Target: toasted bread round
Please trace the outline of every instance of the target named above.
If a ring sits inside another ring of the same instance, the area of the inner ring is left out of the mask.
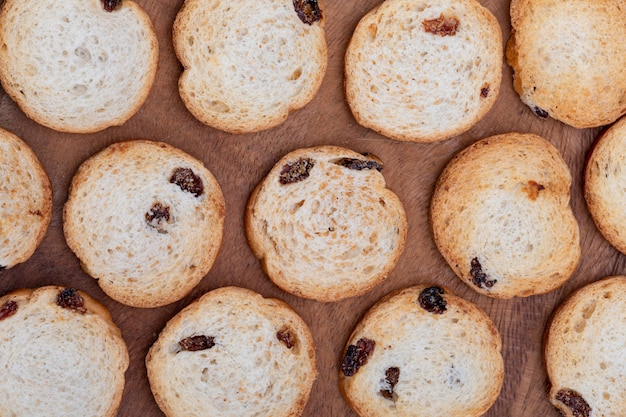
[[[149,17],[137,4],[129,0],[124,0],[112,11],[107,11],[103,5],[115,2],[99,0],[40,0],[35,4],[25,0],[5,0],[0,13],[0,79],[2,86],[28,117],[43,125],[59,131],[79,133],[95,132],[111,126],[122,124],[135,114],[147,97],[155,78],[158,58],[157,39]]]
[[[156,401],[167,417],[199,417],[203,416],[246,417],[293,417],[301,415],[307,402],[316,375],[315,352],[312,337],[306,323],[285,303],[276,299],[265,298],[252,291],[235,287],[225,287],[207,293],[171,319],[150,349],[146,359],[149,382]]]
[[[446,139],[468,130],[490,110],[499,93],[502,74],[502,36],[499,24],[495,17],[476,0],[447,0],[439,1],[387,0],[364,16],[356,27],[346,53],[345,62],[345,88],[347,101],[357,122],[392,139],[419,142],[432,142]]]
[[[498,398],[504,378],[504,362],[501,353],[502,343],[498,330],[488,315],[477,306],[438,286],[419,285],[395,292],[385,297],[369,310],[350,336],[343,357],[339,379],[340,388],[349,405],[362,417],[398,416],[407,417],[455,416],[471,417],[483,415]]]
[[[622,118],[603,133],[597,140],[588,157],[584,177],[584,196],[590,213],[598,229],[607,240],[622,253],[626,254],[626,216],[623,209],[626,205],[626,173],[622,168],[626,160],[626,118]]]
[[[105,307],[85,293],[69,288],[47,286],[32,290],[17,290],[0,298],[0,375],[3,381],[0,385],[0,416],[31,416],[64,417],[78,414],[85,417],[115,417],[121,401],[125,382],[124,375],[129,363],[128,351],[120,332]]]
[[[540,118],[550,117],[577,128],[586,128],[605,125],[613,122],[626,112],[626,45],[623,40],[626,36],[626,9],[622,0],[512,0],[510,8],[512,29],[506,50],[507,61],[514,71],[514,87],[523,102]]]
[[[363,294],[384,280],[396,264],[404,248],[407,232],[407,221],[402,202],[386,185],[381,172],[382,164],[376,157],[360,154],[348,149],[332,146],[297,149],[283,157],[253,191],[246,210],[246,233],[253,252],[261,260],[264,269],[272,281],[284,290],[298,296],[328,302]]]
[[[626,400],[626,391],[624,387],[624,377],[626,373],[626,363],[624,359],[624,347],[626,343],[626,276],[613,276],[590,284],[578,290],[558,307],[547,330],[544,349],[545,363],[550,384],[549,398],[553,405],[560,410],[565,417],[619,417],[624,415]]]
[[[432,231],[438,249],[458,277],[477,292],[497,298],[523,297],[552,291],[569,279],[578,265],[581,253],[578,224],[570,206],[571,174],[559,151],[547,140],[532,134],[509,133],[480,140],[462,151],[450,161],[439,178],[432,198],[430,211]]]
[[[253,132],[271,128],[285,121],[290,111],[303,107],[313,98],[320,86],[327,68],[327,49],[324,30],[324,12],[317,0],[242,0],[235,2],[208,0],[186,0],[176,18],[173,30],[173,40],[176,53],[184,69],[179,81],[179,93],[186,107],[200,121],[212,127],[231,133]]]
[[[21,139],[12,133],[0,128],[0,271],[10,268],[29,259],[42,241],[47,231],[51,218],[53,204],[52,197],[52,188],[48,176],[33,150]]]
[[[94,278],[108,295],[119,302],[136,307],[154,307],[164,305],[181,299],[208,273],[216,258],[222,242],[225,212],[225,202],[219,185],[209,170],[199,161],[178,149],[164,143],[140,140],[112,144],[83,163],[73,178],[63,215],[65,236],[68,246],[78,257],[84,270]]]

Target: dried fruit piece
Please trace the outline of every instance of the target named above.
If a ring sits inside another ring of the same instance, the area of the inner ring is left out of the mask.
[[[5,303],[0,309],[0,320],[3,320],[13,315],[17,312],[18,306],[16,302],[12,300],[10,300]]]
[[[320,8],[317,0],[294,0],[293,2],[294,8],[298,16],[303,23],[311,25],[315,22],[322,20],[322,12]]]
[[[430,313],[441,314],[447,310],[446,304],[447,304],[446,300],[442,296],[444,293],[443,289],[436,286],[423,289],[418,298],[420,306]]]
[[[490,288],[498,281],[494,279],[489,281],[487,274],[482,271],[482,267],[480,263],[476,257],[471,260],[471,268],[470,273],[472,276],[472,281],[477,287],[481,288],[485,287]]]
[[[544,119],[548,117],[548,112],[544,110],[537,106],[532,106],[531,109],[534,114],[539,117]]]
[[[447,17],[442,14],[436,19],[424,20],[422,23],[424,28],[426,32],[434,34],[441,36],[454,36],[456,33],[458,28],[459,22],[456,18],[452,17]]]
[[[557,392],[556,396],[556,400],[562,403],[572,411],[573,417],[589,417],[591,414],[591,408],[581,395],[577,392],[573,390],[569,389],[562,389]]]
[[[195,351],[204,350],[212,348],[215,344],[213,336],[198,335],[185,338],[179,341],[179,344],[183,350],[190,351]]]
[[[289,329],[283,329],[279,331],[278,331],[276,335],[277,339],[283,343],[284,343],[287,348],[290,349],[294,347],[295,345],[295,337]]]
[[[84,306],[84,300],[77,290],[70,288],[65,288],[58,293],[57,300],[57,305],[63,308],[65,308],[81,314],[85,314],[87,310]]]
[[[315,163],[312,159],[308,158],[301,158],[296,161],[291,163],[286,164],[282,169],[279,176],[279,182],[284,185],[299,182],[309,177],[311,169],[314,167]]]
[[[383,388],[380,389],[380,394],[385,398],[389,399],[394,400],[394,389],[399,380],[400,370],[398,367],[389,367],[385,372],[385,378],[383,381]]]
[[[202,179],[198,176],[189,168],[179,168],[181,167],[175,169],[170,179],[170,183],[173,183],[177,185],[184,191],[192,193],[196,197],[201,196],[204,190]]]
[[[366,338],[362,338],[357,341],[356,345],[349,345],[348,347],[342,363],[342,372],[346,377],[353,376],[361,367],[365,365],[373,352],[375,347],[375,341]]]
[[[536,181],[530,180],[526,185],[522,187],[523,191],[525,191],[528,195],[531,200],[536,200],[538,196],[540,191],[544,190],[546,188],[541,184],[537,183]]]
[[[483,98],[487,98],[489,94],[490,90],[490,88],[488,84],[486,84],[481,88],[480,95]]]
[[[157,201],[145,215],[145,219],[149,226],[157,229],[162,230],[164,223],[169,222],[170,218],[170,208],[158,202]]]
[[[105,11],[110,12],[111,12],[121,4],[122,0],[102,0],[102,3]]]
[[[334,162],[336,164],[354,170],[375,169],[379,171],[383,170],[383,164],[379,160],[373,159],[364,160],[360,159],[352,158],[342,158]]]

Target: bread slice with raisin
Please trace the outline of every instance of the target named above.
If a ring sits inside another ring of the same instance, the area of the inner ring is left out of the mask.
[[[179,80],[179,93],[187,109],[200,121],[212,127],[231,133],[248,133],[271,128],[284,122],[290,112],[308,104],[320,88],[327,66],[327,49],[324,30],[325,14],[319,0],[240,0],[236,2],[209,0],[185,0],[175,20],[173,34],[174,50],[185,69]]]
[[[277,299],[265,298],[250,290],[234,287],[224,287],[207,293],[184,309],[169,321],[149,351],[146,360],[149,381],[156,402],[167,417],[209,416],[240,417],[295,417],[301,415],[307,402],[316,375],[315,352],[312,337],[308,327],[298,314],[285,303]]]
[[[10,268],[29,259],[38,247],[46,234],[51,218],[53,205],[51,184],[45,169],[30,146],[17,136],[10,132],[0,128],[0,271]]]
[[[508,133],[483,139],[464,149],[451,160],[440,175],[433,194],[430,210],[431,225],[435,243],[446,261],[460,279],[477,292],[496,298],[522,297],[549,292],[564,284],[573,274],[579,263],[581,254],[579,228],[570,205],[571,174],[567,165],[556,147],[546,140],[534,134]]]
[[[123,124],[136,113],[146,99],[155,79],[158,59],[158,42],[150,18],[140,6],[131,0],[38,0],[36,4],[26,0],[5,0],[0,13],[0,80],[4,89],[28,117],[45,126],[63,132],[88,133]]]
[[[343,356],[339,378],[340,389],[350,406],[362,417],[374,417],[390,415],[408,417],[454,416],[477,417],[484,414],[498,398],[503,383],[504,363],[501,353],[502,343],[496,326],[486,313],[474,304],[454,295],[448,290],[438,286],[419,285],[394,292],[383,298],[370,309],[355,328],[348,340]]]
[[[262,261],[262,265],[271,280],[284,290],[298,296],[328,302],[363,294],[384,280],[396,264],[404,248],[407,232],[407,221],[402,202],[386,185],[381,171],[383,162],[370,155],[363,155],[348,149],[332,146],[297,149],[284,156],[258,185],[250,197],[246,212],[246,233],[253,252]]]
[[[432,142],[446,139],[465,132],[486,115],[498,97],[501,82],[503,54],[501,29],[494,15],[476,0],[387,0],[364,16],[354,31],[345,56],[345,90],[348,103],[357,122],[392,139],[419,142]]]
[[[221,188],[212,174],[201,162],[190,155],[165,143],[143,140],[134,140],[111,145],[90,158],[80,166],[72,181],[63,214],[65,238],[69,247],[79,259],[84,270],[93,277],[110,297],[122,303],[136,307],[157,307],[179,300],[187,294],[210,270],[221,246],[224,226],[225,204]]]
[[[626,363],[624,359],[624,347],[626,343],[626,312],[624,308],[626,301],[626,276],[612,276],[589,284],[577,291],[563,302],[556,310],[547,329],[544,349],[546,369],[550,383],[549,398],[553,405],[566,417],[623,416],[626,402],[626,391],[624,387],[624,375],[626,375]]]
[[[125,372],[130,362],[126,345],[108,310],[101,304],[83,292],[70,288],[47,286],[31,290],[18,290],[0,297],[0,376],[3,382],[0,386],[0,416],[33,416],[64,417],[78,414],[84,417],[115,417],[120,404],[125,384]]]
[[[514,88],[523,102],[540,118],[550,117],[577,128],[588,128],[610,124],[626,112],[626,45],[623,40],[626,36],[626,8],[623,0],[512,0],[510,6],[512,30],[506,49],[506,58],[513,71]]]

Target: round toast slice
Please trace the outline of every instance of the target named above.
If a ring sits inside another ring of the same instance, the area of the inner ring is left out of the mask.
[[[281,158],[268,174],[257,186],[250,197],[246,211],[245,226],[249,244],[255,256],[261,260],[263,268],[273,282],[284,290],[298,296],[325,302],[334,301],[363,294],[383,281],[395,266],[404,248],[407,232],[407,220],[402,202],[387,186],[380,170],[384,167],[378,158],[335,146],[320,146],[295,150]]]
[[[549,400],[566,417],[618,417],[624,415],[626,396],[624,385],[626,370],[626,363],[623,358],[626,341],[626,319],[626,276],[612,276],[587,285],[577,291],[563,302],[556,310],[546,331],[546,338],[544,347],[545,363],[550,384]]]
[[[173,30],[173,39],[176,55],[185,68],[179,80],[179,92],[183,102],[192,115],[207,125],[231,133],[249,133],[272,128],[284,122],[290,112],[308,104],[320,88],[327,66],[327,49],[324,30],[325,14],[319,0],[242,0],[235,2],[212,0],[186,0],[176,18]]]
[[[440,175],[433,194],[430,210],[431,226],[435,242],[443,257],[459,278],[477,292],[496,298],[522,297],[549,292],[559,287],[571,277],[578,265],[581,254],[579,228],[570,204],[571,173],[557,148],[545,139],[533,134],[509,133],[483,139],[464,149],[451,160]]]
[[[340,389],[349,405],[362,417],[398,416],[407,417],[453,416],[476,417],[484,414],[498,398],[504,379],[504,361],[501,353],[502,343],[496,326],[486,313],[474,304],[454,295],[448,290],[438,286],[419,285],[394,292],[383,298],[367,312],[351,334],[344,351],[339,378]]]
[[[0,128],[0,271],[10,268],[29,259],[38,247],[46,234],[51,219],[53,204],[52,188],[48,175],[33,150],[22,139],[10,132]]]
[[[65,238],[69,247],[79,259],[84,270],[93,277],[110,297],[124,304],[136,307],[157,307],[177,301],[187,295],[210,270],[220,249],[224,230],[225,204],[221,188],[212,174],[200,161],[180,150],[164,143],[145,140],[134,140],[111,145],[90,158],[80,166],[72,181],[63,214]]]
[[[265,298],[250,290],[234,287],[225,287],[209,292],[184,309],[169,321],[149,351],[146,360],[149,381],[156,402],[167,417],[200,417],[204,416],[245,417],[295,417],[301,415],[307,402],[316,375],[315,354],[312,336],[306,323],[285,303],[277,299]]]
[[[121,125],[137,112],[146,99],[155,79],[158,59],[158,42],[150,18],[139,5],[129,0],[66,0],[61,2],[52,0],[40,0],[35,3],[24,0],[5,0],[0,11],[0,80],[4,89],[28,117],[43,125],[58,131],[77,133],[89,133],[99,131],[111,126]]]
[[[129,357],[126,345],[107,308],[83,292],[74,289],[55,286],[48,286],[30,290],[17,290],[0,298],[0,375],[4,383],[0,384],[0,416],[33,416],[64,417],[78,414],[85,417],[115,417],[121,402],[125,383],[125,372],[129,364]]]
[[[345,55],[345,93],[352,113],[358,123],[392,139],[417,142],[431,142],[444,140],[465,132],[486,115],[496,101],[501,84],[503,55],[501,29],[494,15],[476,0],[387,0],[364,16],[354,31]]]

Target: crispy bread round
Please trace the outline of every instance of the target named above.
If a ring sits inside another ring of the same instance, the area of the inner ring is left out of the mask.
[[[201,417],[205,416],[244,417],[295,417],[301,415],[307,402],[316,375],[315,352],[312,337],[306,323],[285,303],[279,300],[266,298],[250,290],[234,287],[226,287],[211,291],[187,307],[170,320],[149,351],[146,362],[151,389],[158,405],[167,417]]]
[[[225,212],[225,202],[219,185],[209,170],[199,161],[182,151],[164,143],[140,140],[112,144],[83,163],[72,180],[68,199],[64,208],[64,232],[68,246],[78,257],[84,270],[94,278],[108,295],[119,302],[136,307],[156,307],[182,299],[208,273],[216,258],[222,242]]]
[[[477,306],[438,286],[419,285],[395,292],[385,297],[369,310],[350,336],[343,357],[339,379],[340,388],[346,400],[361,417],[377,417],[389,415],[407,417],[455,416],[473,417],[483,415],[498,398],[504,378],[504,362],[501,354],[502,344],[498,330],[489,316]]]
[[[501,82],[503,54],[501,29],[496,18],[476,0],[447,0],[439,1],[387,0],[364,16],[356,27],[346,53],[345,62],[345,85],[346,97],[356,121],[360,124],[393,139],[418,142],[432,142],[446,139],[468,130],[488,112],[498,96]]]
[[[173,30],[173,40],[176,53],[185,70],[179,80],[179,93],[187,109],[200,121],[212,127],[231,133],[253,132],[271,128],[285,121],[290,111],[303,107],[313,98],[321,85],[327,66],[327,49],[324,30],[324,12],[317,0],[241,0],[236,2],[209,0],[186,0],[176,18]]]
[[[38,0],[36,4],[25,0],[5,0],[0,13],[0,80],[4,89],[27,115],[38,123],[59,131],[79,133],[89,133],[122,124],[135,114],[147,97],[156,76],[158,53],[157,38],[148,15],[134,2],[125,0],[111,12],[104,10],[103,0]]]
[[[64,417],[78,414],[85,417],[115,417],[121,401],[125,382],[124,374],[129,364],[128,350],[120,332],[105,307],[85,293],[76,290],[54,286],[47,286],[32,290],[17,290],[0,298],[0,375],[4,383],[0,385],[0,416],[33,416]]]
[[[623,118],[607,129],[597,140],[588,157],[584,177],[584,196],[590,213],[598,229],[609,242],[622,253],[626,254],[626,216],[623,209],[626,205],[626,173],[623,169],[626,158],[626,118]]]
[[[571,175],[568,167],[557,149],[547,140],[532,134],[509,133],[484,139],[469,146],[453,158],[440,175],[432,198],[430,211],[432,231],[438,249],[459,278],[479,293],[498,298],[522,297],[549,292],[562,285],[574,272],[579,262],[581,253],[578,224],[570,206]]]
[[[47,231],[51,218],[53,204],[51,183],[48,176],[33,150],[21,139],[12,133],[0,128],[0,271],[12,267],[29,259],[42,241]]]
[[[246,233],[253,252],[261,260],[264,269],[272,281],[284,290],[298,296],[328,302],[363,294],[384,280],[396,264],[404,248],[407,232],[407,219],[401,200],[387,187],[381,173],[382,163],[374,157],[360,154],[348,149],[332,146],[321,146],[296,150],[284,156],[254,190],[249,200],[246,212]]]
[[[565,417],[590,417],[594,416],[619,417],[624,415],[626,400],[626,390],[624,386],[626,371],[626,362],[624,358],[624,348],[626,340],[626,277],[622,276],[613,276],[589,284],[575,292],[558,307],[546,332],[546,339],[544,349],[545,363],[550,384],[549,398],[553,405],[560,410]]]
[[[577,128],[586,128],[610,124],[626,112],[626,45],[623,41],[626,37],[626,3],[622,0],[512,0],[510,8],[512,29],[506,50],[507,61],[514,71],[514,87],[523,102],[538,116],[544,118],[549,116]]]

